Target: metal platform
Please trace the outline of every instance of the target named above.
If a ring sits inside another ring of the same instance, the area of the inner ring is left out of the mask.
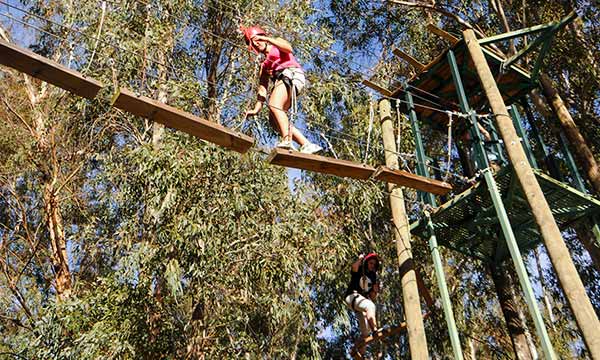
[[[502,235],[499,222],[485,183],[480,182],[439,207],[431,216],[438,242],[442,245],[462,253],[487,262],[501,262],[510,257]],[[555,219],[561,230],[593,215],[600,215],[600,201],[550,177],[538,170],[533,170],[549,204]],[[521,251],[524,252],[534,247],[541,241],[541,237],[523,193],[514,174],[510,168],[504,168],[495,178],[503,198],[504,204]],[[424,222],[416,222],[411,225],[412,233],[425,238],[427,233]]]

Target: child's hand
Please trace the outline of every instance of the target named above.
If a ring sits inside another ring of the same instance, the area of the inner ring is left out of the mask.
[[[251,37],[251,40],[260,41],[264,41],[269,42],[269,37],[262,35],[255,35]]]
[[[245,117],[248,118],[254,116],[256,116],[258,113],[258,111],[253,110],[249,110],[245,112]]]

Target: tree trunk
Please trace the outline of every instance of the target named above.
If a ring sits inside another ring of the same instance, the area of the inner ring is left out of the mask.
[[[174,39],[173,38],[172,31],[169,32],[167,32],[167,37],[164,41],[164,49],[160,49],[158,52],[159,65],[158,67],[159,89],[157,96],[157,100],[163,103],[167,103],[168,98],[165,84],[168,78],[168,67],[160,64],[168,64],[170,60],[168,55],[171,53],[173,46]],[[155,148],[160,148],[165,129],[165,126],[154,121],[152,131],[152,143]]]
[[[517,302],[511,290],[512,282],[508,273],[500,266],[491,265],[490,270],[495,286],[497,294],[506,323],[509,334],[512,342],[515,355],[517,359],[524,360],[533,360],[529,347],[526,335],[525,326],[519,315],[519,311]]]
[[[70,270],[68,264],[68,257],[66,249],[66,239],[63,228],[63,221],[60,212],[60,205],[55,187],[56,182],[56,178],[52,177],[43,185],[43,196],[46,222],[51,244],[52,254],[51,258],[54,272],[56,291],[59,299],[63,299],[69,296],[72,285]]]
[[[595,236],[591,230],[593,224],[587,221],[580,224],[574,228],[576,232],[577,237],[588,253],[592,261],[592,265],[600,272],[600,247],[597,240]]]
[[[595,194],[600,196],[600,169],[592,152],[578,128],[561,98],[553,86],[551,79],[543,73],[540,78],[543,92],[555,113],[570,143],[574,148],[574,153],[582,165],[592,185]]]
[[[71,294],[72,283],[66,248],[66,241],[58,191],[57,187],[61,170],[56,151],[56,140],[52,129],[47,127],[47,113],[43,111],[42,101],[48,96],[48,89],[43,82],[38,90],[33,84],[28,76],[24,75],[27,93],[33,112],[33,120],[32,135],[37,141],[36,155],[44,160],[36,164],[41,174],[42,194],[44,209],[44,219],[50,241],[51,253],[51,259],[54,276],[56,294],[59,300],[67,298]]]
[[[507,19],[505,15],[501,0],[490,0],[493,9],[501,21],[503,28],[505,32],[510,32],[511,30]],[[509,47],[508,58],[516,53],[516,48],[512,39],[508,41]]]

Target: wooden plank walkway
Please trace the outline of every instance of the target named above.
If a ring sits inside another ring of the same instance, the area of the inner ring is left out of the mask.
[[[373,177],[378,180],[403,186],[426,192],[432,193],[438,195],[444,195],[452,190],[452,186],[448,183],[414,174],[401,170],[394,170],[384,166],[379,166],[373,176]]]
[[[375,333],[365,338],[361,339],[356,342],[354,346],[351,350],[351,356],[356,360],[361,360],[365,358],[358,351],[359,347],[366,346],[369,344],[377,341],[381,341],[387,338],[403,332],[407,329],[407,325],[404,321],[399,325],[381,329]],[[429,311],[423,315],[423,319],[426,320],[430,315]]]
[[[92,99],[96,96],[98,92],[103,86],[103,84],[93,79],[85,77],[83,74],[68,68],[58,63],[16,45],[0,40],[0,64],[7,66],[41,80],[66,90],[74,94],[85,98]]]
[[[112,106],[128,112],[134,115],[139,116],[163,124],[168,127],[187,133],[207,141],[233,150],[242,153],[246,152],[254,145],[254,139],[247,135],[234,131],[219,124],[201,118],[160,102],[143,96],[138,96],[127,89],[121,88],[114,96],[112,102]]]
[[[366,346],[371,343],[376,341],[380,341],[386,338],[400,333],[405,331],[407,327],[406,323],[402,322],[400,325],[387,328],[383,329],[379,331],[375,334],[369,336],[356,342],[354,346],[351,350],[351,356],[356,360],[361,360],[365,357],[359,353],[358,349],[363,346]]]
[[[364,164],[355,163],[350,161],[336,159],[319,155],[309,154],[305,154],[295,151],[278,148],[274,148],[269,156],[268,161],[272,164],[327,174],[363,180],[371,178],[381,181],[396,184],[439,195],[443,195],[452,190],[452,186],[446,183],[433,179],[420,176],[399,170],[392,170],[384,166],[377,168]]]
[[[297,151],[293,151],[279,148],[274,148],[269,156],[268,161],[272,164],[306,170],[343,177],[365,180],[370,178],[375,171],[374,167],[364,164],[360,164],[345,160],[341,160],[323,156],[311,154],[304,154]]]

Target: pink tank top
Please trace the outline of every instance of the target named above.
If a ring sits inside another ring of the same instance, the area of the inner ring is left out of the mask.
[[[265,59],[262,64],[263,69],[267,70],[272,75],[277,72],[287,68],[301,68],[301,67],[293,55],[293,54],[281,51],[277,46],[271,44],[271,48]]]

